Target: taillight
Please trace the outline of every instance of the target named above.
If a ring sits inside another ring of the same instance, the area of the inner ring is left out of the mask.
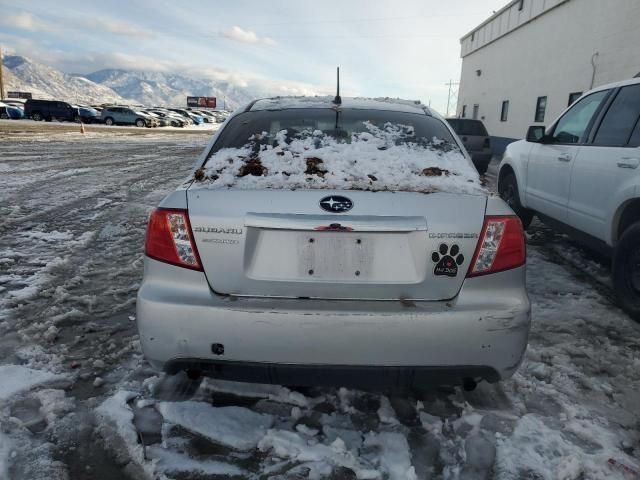
[[[470,277],[488,274],[515,268],[524,265],[526,260],[526,251],[524,233],[520,219],[516,216],[486,216],[481,235],[467,276]]]
[[[187,211],[182,209],[173,209],[157,208],[151,213],[147,229],[145,244],[145,254],[154,259],[175,265],[192,269],[202,271],[200,259],[194,242]]]

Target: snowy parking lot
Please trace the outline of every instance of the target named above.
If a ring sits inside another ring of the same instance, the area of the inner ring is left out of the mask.
[[[524,363],[515,377],[501,384],[482,384],[473,392],[443,388],[415,394],[389,395],[338,388],[298,389],[166,376],[153,371],[142,357],[135,324],[135,296],[142,276],[144,235],[147,216],[160,199],[187,175],[210,135],[156,132],[125,136],[117,133],[33,132],[4,134],[0,131],[0,450],[0,479],[219,479],[531,479],[640,479],[640,327],[614,305],[607,263],[536,221],[528,232],[528,287],[533,306],[530,342]],[[495,190],[495,165],[485,180]]]

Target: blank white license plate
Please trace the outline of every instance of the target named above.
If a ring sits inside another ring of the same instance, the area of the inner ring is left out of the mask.
[[[319,280],[365,280],[371,278],[371,268],[373,261],[375,238],[375,234],[362,235],[340,232],[308,232],[298,234],[297,251],[299,276]]]
[[[260,229],[255,241],[248,244],[245,259],[245,273],[247,277],[257,280],[293,282],[348,283],[377,283],[394,284],[407,283],[411,284],[423,281],[426,273],[426,244],[423,232],[359,232],[298,231],[267,229]]]

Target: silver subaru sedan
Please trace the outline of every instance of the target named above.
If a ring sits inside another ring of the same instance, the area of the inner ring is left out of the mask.
[[[172,374],[183,370],[194,376],[206,375],[229,380],[292,385],[341,385],[364,388],[416,388],[445,384],[473,389],[480,380],[495,382],[511,377],[523,359],[530,326],[530,305],[525,286],[525,242],[521,223],[505,202],[485,190],[460,140],[441,116],[421,103],[402,100],[317,97],[280,97],[255,101],[235,112],[211,140],[188,178],[151,213],[145,244],[145,270],[137,301],[138,326],[144,355],[153,366]]]

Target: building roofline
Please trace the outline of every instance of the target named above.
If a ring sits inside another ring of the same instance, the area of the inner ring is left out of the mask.
[[[539,14],[532,16],[527,20],[515,26],[511,29],[481,45],[470,49],[470,51],[465,54],[461,54],[461,59],[476,52],[492,44],[502,38],[527,25],[550,12],[569,2],[571,0],[559,0],[556,4],[540,12]],[[485,26],[521,0],[511,0],[508,4],[463,37],[459,40],[462,47],[464,40],[470,37],[475,32],[476,32]]]
[[[487,24],[500,15],[505,11],[510,8],[521,0],[511,0],[505,6],[498,10],[480,24],[475,27],[467,33],[460,38],[461,44],[463,40]]]

